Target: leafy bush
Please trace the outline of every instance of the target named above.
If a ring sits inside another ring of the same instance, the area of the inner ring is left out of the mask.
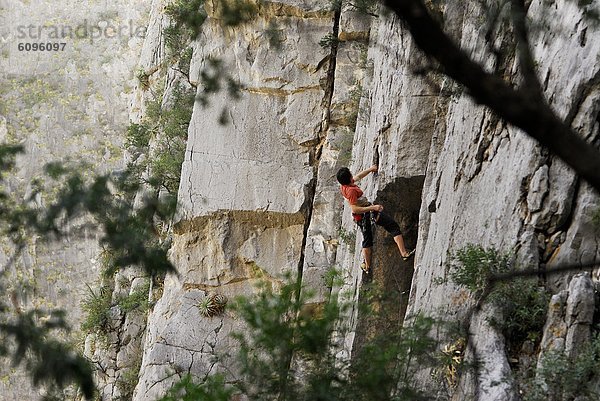
[[[181,168],[184,158],[189,124],[191,119],[195,97],[195,90],[185,89],[179,84],[173,91],[171,104],[166,106],[161,112],[160,118],[158,122],[158,131],[162,133],[158,139],[158,143],[154,158],[149,162],[150,171],[153,181],[159,186],[165,189],[171,194],[177,194],[180,178]]]
[[[111,251],[106,254],[105,275],[110,276],[118,269],[133,265],[144,270],[151,276],[176,270],[166,257],[166,250],[159,246],[156,234],[154,218],[167,219],[174,213],[174,203],[155,199],[142,199],[134,210],[131,199],[140,186],[131,182],[128,174],[121,172],[90,177],[89,166],[80,164],[51,163],[45,166],[46,179],[37,179],[31,183],[32,192],[23,200],[16,192],[6,192],[5,173],[14,167],[15,157],[22,152],[22,146],[9,146],[0,144],[0,233],[15,245],[7,267],[21,256],[28,239],[37,236],[42,240],[62,238],[73,234],[67,223],[81,217],[97,228],[101,246]],[[91,365],[84,357],[75,352],[69,344],[56,340],[57,331],[64,335],[68,330],[63,311],[22,310],[15,297],[12,308],[0,299],[0,358],[11,358],[14,368],[23,364],[34,386],[43,386],[48,398],[63,393],[65,388],[71,384],[77,385],[85,399],[92,399],[95,391]],[[91,288],[82,306],[87,315],[82,325],[82,331],[105,333],[109,325],[112,291],[108,286],[103,286],[97,294]],[[38,197],[44,200],[45,207],[31,206],[32,201]],[[5,274],[0,274],[0,293],[5,293]]]
[[[214,375],[208,376],[204,382],[200,384],[196,383],[191,375],[187,374],[179,381],[170,388],[165,396],[160,399],[160,401],[196,401],[200,400],[207,401],[227,401],[231,400],[235,390],[232,386],[226,385],[223,375]]]
[[[165,39],[165,44],[170,51],[172,55],[180,55],[190,41],[194,40],[200,32],[202,26],[207,17],[204,7],[205,0],[176,0],[165,7],[165,14],[171,18],[171,23],[163,32]]]
[[[485,249],[479,245],[469,244],[458,250],[449,258],[450,277],[454,283],[467,287],[471,291],[475,293],[481,293],[485,287],[491,274],[496,274],[510,270],[509,264],[510,260],[508,255],[502,254],[494,248]]]
[[[523,387],[523,401],[558,401],[567,400],[590,401],[600,399],[596,380],[591,380],[600,370],[600,336],[596,336],[593,340],[581,349],[575,358],[569,358],[563,352],[557,351],[551,352],[543,356],[541,366],[533,371],[530,378]]]
[[[151,137],[151,130],[145,125],[132,123],[127,129],[125,144],[128,148],[134,149],[138,152],[147,152]]]
[[[377,9],[377,3],[370,0],[354,0],[348,4],[354,11],[367,15],[375,17],[379,17],[376,13]]]
[[[122,298],[117,302],[122,312],[128,313],[134,310],[137,310],[141,312],[144,312],[148,310],[150,305],[148,298],[150,285],[150,281],[148,280],[143,284],[145,285],[140,286],[128,295]]]
[[[535,279],[515,279],[508,282],[499,283],[490,295],[489,300],[501,309],[502,315],[502,319],[492,319],[492,323],[501,330],[506,338],[509,345],[517,345],[526,340],[538,341],[541,340],[541,332],[546,320],[549,300],[549,295],[541,288],[537,284]]]
[[[405,326],[400,331],[388,333],[381,333],[363,347],[350,366],[350,381],[347,385],[340,400],[392,400],[396,401],[404,400],[408,401],[429,399],[428,395],[415,387],[416,370],[439,365],[436,350],[437,341],[430,337],[431,331],[436,323],[432,318],[418,315],[412,319],[411,324]]]
[[[220,18],[226,27],[233,27],[241,25],[251,21],[258,15],[258,8],[255,2],[248,0],[225,0],[218,3],[219,12],[218,13]]]
[[[50,311],[35,309],[20,314],[10,319],[3,315],[0,321],[0,357],[5,357],[10,354],[9,347],[14,349],[11,360],[14,367],[22,363],[26,366],[34,386],[45,385],[49,394],[57,393],[71,383],[77,383],[86,399],[90,400],[94,394],[95,388],[92,376],[92,369],[87,360],[73,350],[71,346],[52,338],[58,330],[67,331],[68,327],[65,318],[65,312],[56,310]],[[0,310],[5,313],[4,304]]]
[[[195,97],[195,90],[184,88],[180,83],[173,90],[170,104],[162,105],[162,95],[147,103],[146,116],[141,124],[131,124],[127,130],[126,145],[133,155],[149,154],[149,143],[153,140],[157,141],[151,157],[130,163],[128,171],[135,176],[138,182],[143,182],[142,177],[147,169],[151,177],[145,182],[158,189],[164,189],[170,194],[174,195],[178,192],[182,164],[184,159],[189,124],[191,119]]]
[[[537,285],[536,279],[516,278],[512,280],[496,283],[486,300],[493,303],[500,311],[503,317],[491,320],[504,334],[510,347],[517,346],[527,339],[538,340],[546,318],[549,297],[542,288]],[[511,271],[510,255],[504,254],[493,248],[486,249],[479,245],[469,244],[451,255],[449,259],[450,278],[454,283],[464,286],[477,295],[481,295],[488,284],[492,275],[507,273]]]

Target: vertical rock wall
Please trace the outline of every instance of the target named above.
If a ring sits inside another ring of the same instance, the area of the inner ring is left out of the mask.
[[[306,1],[262,2],[256,19],[236,29],[227,28],[208,2],[209,17],[197,42],[192,61],[192,74],[206,66],[210,57],[219,57],[230,74],[242,84],[241,97],[234,101],[222,93],[211,98],[208,107],[196,104],[191,122],[179,193],[180,209],[178,221],[174,226],[171,256],[181,275],[167,277],[163,296],[150,316],[140,379],[134,400],[150,400],[161,394],[184,373],[191,373],[199,377],[216,372],[231,372],[227,360],[216,361],[215,356],[223,354],[236,344],[229,335],[242,327],[231,315],[208,317],[201,314],[198,303],[215,293],[230,297],[251,294],[259,280],[278,286],[285,275],[302,276],[320,290],[314,302],[321,302],[327,291],[320,278],[335,258],[338,210],[330,207],[337,194],[337,186],[332,184],[337,157],[345,146],[349,151],[349,137],[358,98],[350,95],[361,79],[360,57],[366,50],[368,23],[340,24],[340,12],[331,11],[328,4]],[[340,30],[352,34],[337,45],[320,47],[319,42],[329,34],[337,36]],[[277,47],[263,31],[272,22],[282,34]],[[224,116],[229,123],[219,125],[218,116]],[[336,66],[346,72],[339,81]]]
[[[435,285],[433,279],[438,277],[445,278],[447,254],[472,242],[515,253],[518,267],[552,266],[562,262],[598,259],[598,236],[589,229],[591,211],[598,203],[598,196],[581,183],[565,165],[524,134],[496,119],[488,110],[473,103],[465,93],[452,96],[441,129],[435,131],[429,158],[420,216],[418,249],[408,312],[432,314],[460,322],[472,300],[468,292],[451,284]],[[549,26],[533,34],[534,54],[546,97],[557,112],[585,137],[593,141],[598,135],[598,109],[597,84],[599,44],[581,39],[592,33],[597,37],[597,28],[592,27],[573,3],[566,1],[554,1],[549,9],[544,2],[533,1],[529,9],[529,17],[534,21],[545,20]],[[483,355],[481,375],[472,382],[463,382],[456,395],[457,399],[470,398],[490,400],[516,399],[517,395],[511,384],[511,373],[503,348],[504,338],[484,321],[484,317],[476,316],[471,326],[476,351]],[[477,16],[482,10],[465,7],[460,39],[467,49],[483,37]],[[549,288],[564,288],[566,281],[558,277],[548,277]],[[507,73],[516,74],[516,63],[511,58],[497,61],[507,66]],[[488,53],[477,52],[473,55],[482,61],[493,60]]]
[[[371,166],[378,156],[379,172],[377,176],[370,175],[360,183],[369,199],[384,206],[384,211],[394,217],[399,223],[408,248],[415,248],[417,241],[417,228],[423,183],[426,172],[426,162],[434,129],[443,129],[447,100],[441,92],[443,82],[429,82],[415,74],[423,64],[423,58],[395,17],[381,15],[372,26],[367,60],[368,70],[353,143],[351,171],[358,172]],[[403,262],[395,244],[387,232],[380,227],[377,231],[373,254],[373,284],[385,294],[386,301],[382,304],[388,311],[381,322],[375,321],[369,316],[360,316],[358,308],[354,308],[347,317],[351,327],[344,339],[344,345],[349,355],[352,348],[377,332],[384,326],[390,329],[399,328],[402,324],[407,304],[413,271],[411,262]],[[361,236],[352,220],[348,205],[344,202],[342,225],[345,231],[357,233],[355,243],[340,248],[337,257],[337,263],[345,269],[345,284],[339,294],[353,294],[353,303],[364,297],[362,281],[365,277],[359,267],[361,260]]]
[[[128,269],[119,272],[114,276],[103,279],[103,290],[110,291],[111,305],[109,311],[109,328],[107,333],[91,333],[86,338],[84,354],[96,365],[96,382],[101,400],[130,400],[139,379],[148,315],[148,311],[152,309],[156,298],[162,294],[160,277],[150,277],[138,269]],[[164,115],[170,111],[175,88],[188,88],[189,84],[182,73],[171,66],[179,61],[175,55],[167,56],[169,51],[164,33],[170,22],[164,11],[168,1],[156,0],[152,2],[145,38],[135,70],[137,80],[130,105],[129,116],[132,123],[150,125],[156,132],[150,140],[148,154],[127,154],[128,163],[139,166],[157,156],[160,141],[166,134],[154,126],[155,121],[148,123],[147,109],[160,108],[160,113]],[[138,193],[134,202],[134,208],[143,201],[143,197],[157,197],[161,192],[150,184],[145,184]],[[145,301],[127,306],[126,300],[136,296]],[[149,166],[141,174],[142,180],[147,179],[153,174]],[[168,228],[160,226],[161,234],[165,236]]]
[[[426,78],[417,72],[427,67],[406,31],[394,17],[381,15],[373,21],[344,6],[341,12],[332,12],[318,2],[264,2],[257,19],[237,29],[226,28],[208,3],[209,17],[194,50],[192,69],[203,67],[211,55],[223,59],[226,69],[244,85],[240,100],[234,101],[221,94],[212,98],[209,107],[195,106],[179,191],[180,215],[175,226],[171,256],[181,275],[166,278],[164,294],[150,316],[136,400],[153,400],[186,372],[201,377],[225,369],[228,361],[213,358],[235,345],[229,334],[242,328],[232,315],[205,317],[198,308],[200,301],[216,293],[231,296],[252,293],[259,278],[277,286],[284,274],[301,277],[304,283],[318,290],[313,302],[322,302],[330,293],[320,277],[332,266],[341,269],[345,283],[338,294],[358,302],[364,295],[358,242],[348,209],[343,210],[334,175],[338,167],[348,164],[354,172],[369,167],[378,154],[380,171],[377,178],[370,176],[362,185],[368,198],[380,202],[400,223],[409,247],[418,247],[414,263],[402,263],[394,243],[378,232],[376,243],[373,282],[389,293],[396,304],[386,322],[373,322],[353,308],[345,318],[351,330],[342,337],[342,355],[351,355],[357,344],[372,334],[367,329],[384,323],[398,328],[407,317],[420,312],[459,322],[473,302],[469,293],[451,283],[434,284],[434,279],[446,278],[447,254],[472,242],[515,253],[519,267],[532,267],[597,258],[597,235],[589,221],[599,199],[569,169],[521,132],[503,123],[443,77]],[[545,18],[554,25],[531,38],[547,98],[560,114],[591,140],[598,130],[598,43],[588,39],[598,34],[572,2],[554,1],[551,8],[535,0],[528,9],[531,19]],[[457,390],[440,389],[440,395],[457,399],[514,399],[516,395],[502,338],[481,313],[471,321],[472,344],[484,357],[481,377],[465,377]],[[474,2],[456,2],[438,9],[453,37],[485,65],[515,77],[517,69],[513,55],[494,60],[480,24],[484,11]],[[275,20],[283,35],[280,49],[276,49],[263,32],[270,22]],[[340,41],[329,49],[316,46],[330,32]],[[423,387],[438,388],[427,371],[421,378]],[[551,288],[564,288],[566,278],[548,278]],[[507,40],[499,31],[494,44],[500,46]],[[220,114],[230,122],[224,126],[217,123]]]

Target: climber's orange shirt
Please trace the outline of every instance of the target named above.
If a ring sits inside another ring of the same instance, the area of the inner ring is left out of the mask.
[[[363,194],[362,190],[355,184],[352,184],[348,185],[342,185],[341,191],[344,198],[348,199],[348,203],[352,205],[356,205],[356,202]]]
[[[351,206],[352,205],[356,205],[358,199],[362,196],[363,196],[363,192],[352,180],[352,183],[348,185],[342,185],[341,188],[341,192],[343,196],[347,199]]]

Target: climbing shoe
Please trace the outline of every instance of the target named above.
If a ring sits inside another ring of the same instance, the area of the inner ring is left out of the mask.
[[[406,261],[411,258],[414,254],[416,250],[417,249],[412,249],[414,250],[409,251],[408,255],[404,256],[402,256],[402,258],[405,262]]]
[[[363,260],[360,266],[360,267],[363,271],[364,273],[368,274],[370,269],[367,266],[365,261]]]

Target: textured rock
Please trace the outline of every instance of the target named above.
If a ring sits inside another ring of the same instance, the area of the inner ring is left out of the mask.
[[[571,221],[566,231],[564,243],[557,248],[552,254],[547,265],[550,268],[567,264],[582,264],[589,263],[600,258],[600,235],[596,226],[592,221],[592,217],[600,205],[600,199],[596,193],[586,184],[582,184],[575,202],[573,214]],[[553,275],[549,278],[553,289],[565,288],[570,278],[574,273],[563,275]]]
[[[386,289],[399,290],[397,310],[389,321],[400,323],[405,314],[423,313],[461,322],[474,301],[468,292],[449,283],[434,286],[433,279],[446,278],[447,254],[473,242],[514,253],[517,265],[529,268],[595,258],[598,246],[589,221],[598,201],[595,195],[561,162],[520,131],[508,126],[445,78],[428,80],[413,72],[427,66],[402,26],[392,15],[382,15],[372,21],[344,6],[340,17],[322,8],[318,2],[291,1],[266,4],[257,20],[241,28],[225,30],[214,15],[206,22],[201,39],[195,44],[192,71],[205,67],[207,56],[218,56],[245,87],[236,103],[223,96],[214,97],[206,108],[195,105],[179,191],[181,206],[173,237],[172,258],[182,275],[165,279],[164,294],[150,316],[140,380],[134,400],[151,399],[163,393],[182,373],[190,372],[198,376],[223,370],[228,358],[217,361],[213,357],[235,346],[229,335],[243,327],[230,315],[208,318],[199,314],[198,302],[209,294],[251,294],[259,278],[278,286],[282,274],[302,272],[303,282],[316,290],[314,302],[322,302],[330,294],[321,277],[331,265],[342,270],[343,285],[332,293],[355,303],[341,323],[338,354],[342,359],[351,358],[356,344],[369,335],[369,317],[359,314],[362,279],[358,266],[360,245],[347,206],[343,211],[334,176],[337,167],[348,164],[354,172],[370,166],[378,155],[380,172],[361,183],[368,198],[382,202],[400,223],[410,246],[417,244],[414,277],[410,269],[400,269],[396,247],[378,233],[375,280]],[[546,8],[543,1],[533,1],[529,9],[530,19],[548,18],[556,29],[539,30],[532,38],[535,58],[547,98],[560,115],[591,140],[597,135],[598,91],[594,80],[599,70],[597,33],[598,28],[587,24],[573,3],[561,0]],[[459,392],[440,395],[455,399],[503,400],[517,398],[501,335],[486,321],[492,311],[485,309],[470,321],[470,347],[484,368],[462,379]],[[510,54],[499,61],[490,51],[481,22],[485,12],[474,2],[456,2],[439,7],[450,34],[488,68],[502,68],[507,75],[517,75],[517,64]],[[585,334],[587,319],[564,321],[566,310],[573,317],[590,296],[585,280],[554,296],[542,345],[544,349],[572,348]],[[271,20],[277,20],[285,34],[282,51],[275,51],[258,32]],[[337,25],[339,43],[336,53],[315,45]],[[424,388],[437,389],[427,371],[420,378]],[[231,123],[221,127],[215,118],[224,111]],[[564,290],[566,281],[559,277],[555,285]],[[493,45],[501,46],[504,37],[500,32]],[[410,299],[402,294],[410,288]]]
[[[113,2],[86,2],[71,0],[48,2],[34,0],[25,2],[12,1],[2,2],[0,17],[0,53],[1,98],[0,140],[22,143],[27,153],[19,158],[17,169],[10,183],[11,191],[19,198],[31,193],[30,180],[41,177],[43,164],[51,161],[82,160],[90,164],[95,171],[104,172],[123,167],[122,135],[129,121],[128,108],[135,82],[135,68],[144,38],[150,0],[120,0]],[[67,310],[68,320],[76,335],[82,319],[81,302],[88,293],[84,283],[94,284],[100,269],[98,234],[80,221],[71,226],[65,242],[47,243],[38,238],[31,238],[24,255],[18,262],[10,277],[11,289],[21,294],[20,301],[24,307],[62,308]],[[18,43],[58,42],[49,35],[65,26],[75,30],[79,25],[110,30],[107,35],[82,38],[68,37],[61,41],[66,43],[63,51],[18,51]],[[38,390],[32,389],[29,379],[3,365],[0,369],[0,399],[28,400],[37,398]],[[1,254],[11,251],[3,237]],[[121,35],[111,31],[111,27],[122,27]],[[37,205],[47,204],[47,199],[37,198]],[[24,294],[24,288],[32,288],[32,293]]]
[[[544,196],[547,194],[548,188],[548,166],[543,164],[534,174],[530,182],[529,189],[527,195],[527,206],[530,212],[535,212],[540,210],[542,206]]]
[[[515,253],[516,264],[523,267],[553,266],[598,259],[598,232],[591,222],[599,198],[565,166],[523,133],[504,123],[445,78],[426,79],[414,72],[428,66],[399,21],[389,14],[372,19],[358,14],[346,3],[340,16],[320,1],[292,0],[262,4],[257,19],[237,29],[225,28],[208,2],[209,17],[193,50],[191,81],[197,81],[210,56],[220,57],[229,73],[244,85],[237,102],[222,93],[211,98],[209,106],[194,105],[178,197],[180,205],[170,256],[181,275],[166,277],[163,294],[150,314],[145,330],[144,319],[111,308],[114,330],[108,339],[115,346],[106,353],[98,352],[91,337],[86,339],[85,352],[104,364],[103,399],[119,396],[119,381],[138,355],[143,341],[143,361],[133,400],[155,400],[185,372],[200,377],[216,372],[228,372],[230,381],[236,379],[229,357],[214,358],[236,349],[231,334],[244,328],[232,313],[210,317],[201,314],[200,301],[214,293],[231,297],[252,294],[261,279],[277,288],[284,275],[302,276],[303,283],[315,290],[314,302],[323,302],[331,294],[321,278],[331,266],[341,270],[344,284],[331,293],[354,303],[340,324],[338,356],[350,360],[358,344],[385,324],[401,324],[405,314],[423,313],[462,323],[474,301],[469,292],[450,283],[434,285],[434,279],[447,278],[447,255],[471,242]],[[596,78],[600,70],[598,28],[587,23],[572,1],[556,0],[551,7],[539,0],[529,6],[530,19],[549,18],[556,30],[539,30],[532,38],[536,63],[549,103],[588,140],[597,140],[600,91]],[[394,313],[384,322],[373,321],[358,310],[361,298],[360,245],[347,205],[341,210],[342,201],[334,175],[343,164],[358,172],[379,157],[379,176],[369,176],[361,185],[370,199],[381,203],[399,221],[409,247],[417,246],[413,273],[409,263],[401,262],[394,243],[378,231],[373,280],[396,297]],[[438,395],[454,399],[502,400],[517,398],[504,348],[504,339],[486,320],[492,312],[485,308],[470,321],[470,347],[483,368],[462,378],[458,392]],[[576,276],[566,290],[569,274],[549,279],[559,293],[553,297],[541,349],[574,351],[589,335],[591,287],[588,276]],[[44,134],[26,141],[32,156],[24,157],[21,181],[35,175],[33,158],[99,146],[86,132],[69,141],[60,117],[47,116],[45,105],[34,104],[29,115],[7,116],[8,125],[0,122],[0,137],[16,136],[13,121]],[[451,2],[439,7],[451,35],[488,68],[504,68],[507,75],[517,75],[517,64],[510,56],[498,65],[483,32],[484,11],[474,2]],[[72,130],[98,126],[115,133],[126,120],[123,107],[113,113],[101,112],[107,104],[131,100],[131,121],[141,120],[149,93],[139,87],[133,94],[72,99],[82,123]],[[165,1],[154,0],[145,42],[129,41],[130,51],[142,49],[138,67],[149,74],[151,86],[165,79],[167,89],[179,78],[171,72],[158,71],[165,60],[162,30],[168,22],[163,13]],[[37,261],[72,260],[72,252],[37,247],[23,258],[24,272],[33,277]],[[109,72],[132,78],[134,57],[121,57],[104,67]],[[262,30],[274,20],[283,34],[280,51],[270,45]],[[114,299],[132,292],[140,278],[127,275],[124,282],[115,284]],[[319,40],[338,29],[338,51],[318,46]],[[427,372],[421,372],[420,385],[435,392],[440,385]],[[120,159],[121,153],[104,144],[98,160]],[[21,79],[9,81],[9,98],[19,102]],[[82,74],[80,59],[65,66],[66,75]],[[220,126],[217,118],[223,113],[230,123]],[[113,47],[106,47],[106,55],[121,54]],[[57,138],[45,134],[59,127]],[[56,290],[48,278],[47,292]],[[102,85],[90,78],[86,85]],[[493,44],[502,46],[502,34]],[[41,249],[51,257],[39,258]],[[76,249],[91,249],[87,242]]]
[[[500,122],[484,108],[472,103],[466,95],[455,94],[440,119],[446,120],[438,128],[431,145],[419,224],[419,237],[408,314],[420,312],[440,316],[449,320],[460,319],[470,304],[458,288],[448,285],[432,285],[432,279],[445,277],[445,263],[449,251],[454,251],[469,243],[477,243],[503,250],[515,250],[518,263],[531,267],[538,267],[538,252],[546,246],[545,238],[549,238],[559,229],[565,230],[569,226],[564,243],[554,252],[559,255],[578,242],[571,239],[577,231],[585,243],[572,252],[581,256],[597,249],[595,236],[583,236],[581,232],[587,224],[578,222],[579,209],[586,205],[588,219],[595,200],[584,192],[576,194],[575,179],[562,163],[552,159],[552,164],[537,144],[521,132]],[[539,32],[533,42],[541,76],[550,71],[546,94],[561,115],[576,115],[583,132],[594,132],[595,103],[579,104],[576,113],[574,100],[593,98],[594,90],[579,92],[597,72],[600,67],[592,55],[598,53],[598,44],[578,43],[582,27],[581,15],[570,3],[559,1],[550,13],[556,27],[570,26],[567,35],[558,35],[551,30]],[[461,43],[474,45],[478,36],[477,9],[472,7],[462,20],[460,31]],[[492,349],[498,338],[494,335],[481,335],[478,328],[471,326],[472,335],[480,338],[479,349]],[[542,2],[533,1],[529,11],[530,19],[535,20],[543,15]],[[482,394],[487,378],[483,372],[476,387],[470,394]],[[499,393],[482,399],[504,399],[505,395]],[[379,102],[373,102],[372,108],[378,110],[383,107]],[[484,59],[484,53],[473,52],[474,57]],[[573,204],[575,208],[573,220],[568,220]],[[472,388],[470,382],[464,381],[466,388]],[[570,196],[577,196],[575,203]],[[426,373],[422,380],[428,381]]]
[[[589,273],[581,273],[574,276],[569,283],[568,290],[564,290],[553,296],[550,302],[547,321],[545,326],[538,359],[538,369],[543,367],[545,357],[551,353],[563,353],[570,358],[576,358],[579,354],[591,340],[591,328],[595,307],[595,297],[593,283]]]
[[[416,224],[426,159],[430,146],[430,139],[437,121],[436,111],[444,107],[445,101],[436,97],[428,83],[413,74],[413,70],[422,59],[408,35],[401,34],[402,28],[394,17],[380,15],[371,28],[370,40],[356,130],[353,141],[351,171],[358,172],[372,165],[376,154],[379,159],[379,173],[376,179],[371,175],[359,184],[369,199],[383,204],[386,211],[397,219],[406,235]],[[345,320],[350,328],[341,342],[347,348],[339,353],[350,355],[354,343],[359,344],[381,325],[390,324],[401,321],[407,302],[406,295],[410,286],[411,269],[403,265],[396,246],[385,233],[379,233],[376,241],[374,257],[374,281],[380,283],[386,293],[393,294],[394,316],[387,322],[374,322],[367,316],[360,315],[358,307],[350,309]],[[360,234],[351,218],[348,205],[345,201],[342,219],[342,230],[347,233],[357,233],[354,245],[340,247],[335,264],[343,269],[344,284],[339,293],[344,301],[357,303],[361,297],[362,272],[359,267],[362,257],[360,253]],[[407,246],[413,246],[416,242],[416,232],[407,236]],[[398,45],[388,46],[390,36],[398,39]]]
[[[323,111],[321,104],[324,95],[319,82],[326,72],[316,67],[326,56],[325,51],[313,46],[331,30],[331,15],[325,12],[318,18],[261,16],[251,25],[241,28],[231,37],[223,31],[217,18],[208,18],[202,36],[211,39],[199,41],[191,67],[201,69],[209,56],[219,56],[230,73],[244,86],[239,100],[233,102],[225,96],[214,96],[207,108],[196,105],[190,126],[188,143],[180,187],[181,219],[187,220],[219,210],[259,210],[289,213],[298,213],[305,200],[305,189],[313,177],[309,155],[315,142],[319,140]],[[257,28],[266,24],[271,18],[275,19],[286,36],[280,50],[275,50]],[[288,7],[307,13],[318,9],[318,3],[290,3]],[[230,124],[220,125],[217,117],[225,109]]]
[[[569,295],[566,306],[566,317],[565,322],[568,328],[567,334],[565,338],[565,352],[570,357],[575,357],[582,346],[590,341],[591,337],[591,327],[593,320],[595,305],[595,299],[593,283],[588,272],[574,276],[569,285]]]
[[[339,43],[335,56],[335,74],[331,82],[333,90],[328,108],[328,117],[317,170],[315,191],[304,250],[304,263],[302,271],[302,283],[316,293],[312,301],[319,302],[326,300],[330,292],[329,283],[325,283],[324,276],[329,270],[334,269],[343,274],[346,266],[335,261],[339,245],[353,242],[353,228],[349,230],[342,229],[340,214],[343,205],[338,183],[335,176],[339,168],[348,166],[352,160],[352,145],[355,127],[359,124],[358,118],[365,106],[366,88],[368,81],[369,66],[367,57],[369,32],[371,17],[356,12],[346,3],[340,12],[338,36]]]
[[[192,73],[204,67],[208,56],[219,56],[227,69],[244,87],[236,102],[222,95],[211,97],[207,108],[196,103],[192,118],[179,192],[180,207],[178,221],[174,228],[171,256],[180,274],[179,278],[169,277],[165,280],[164,293],[150,316],[139,383],[134,396],[135,400],[153,399],[162,394],[181,374],[189,372],[201,377],[209,373],[232,371],[214,358],[232,350],[235,343],[229,334],[242,329],[241,323],[228,313],[221,317],[203,317],[196,306],[205,295],[217,293],[230,297],[253,294],[257,281],[264,280],[277,287],[286,274],[294,277],[301,267],[303,238],[308,226],[306,219],[316,202],[317,215],[330,220],[330,211],[318,206],[333,195],[331,190],[320,186],[313,203],[318,174],[318,159],[325,155],[324,174],[331,174],[336,150],[334,136],[326,142],[324,128],[327,114],[325,93],[328,84],[326,51],[317,44],[332,28],[332,14],[318,2],[289,2],[266,4],[255,21],[234,30],[224,30],[219,21],[212,13],[204,25],[192,59]],[[315,254],[335,252],[334,246],[326,243],[336,234],[316,227],[310,241]],[[271,20],[276,21],[285,36],[280,51],[272,47],[260,30]],[[228,125],[220,125],[216,119],[224,110],[229,121]],[[325,264],[333,257],[325,255],[320,263]]]
[[[520,399],[517,395],[513,380],[511,378],[511,370],[505,355],[505,349],[504,340],[490,324],[489,319],[490,311],[483,311],[483,313],[476,314],[473,318],[470,327],[473,333],[470,339],[470,343],[478,369],[477,383],[475,400],[516,400]]]
[[[569,293],[566,289],[557,294],[553,295],[549,303],[548,314],[544,328],[544,332],[540,346],[542,350],[555,350],[560,351],[564,350],[566,333],[567,333],[567,325],[565,321],[565,309],[567,300]]]

